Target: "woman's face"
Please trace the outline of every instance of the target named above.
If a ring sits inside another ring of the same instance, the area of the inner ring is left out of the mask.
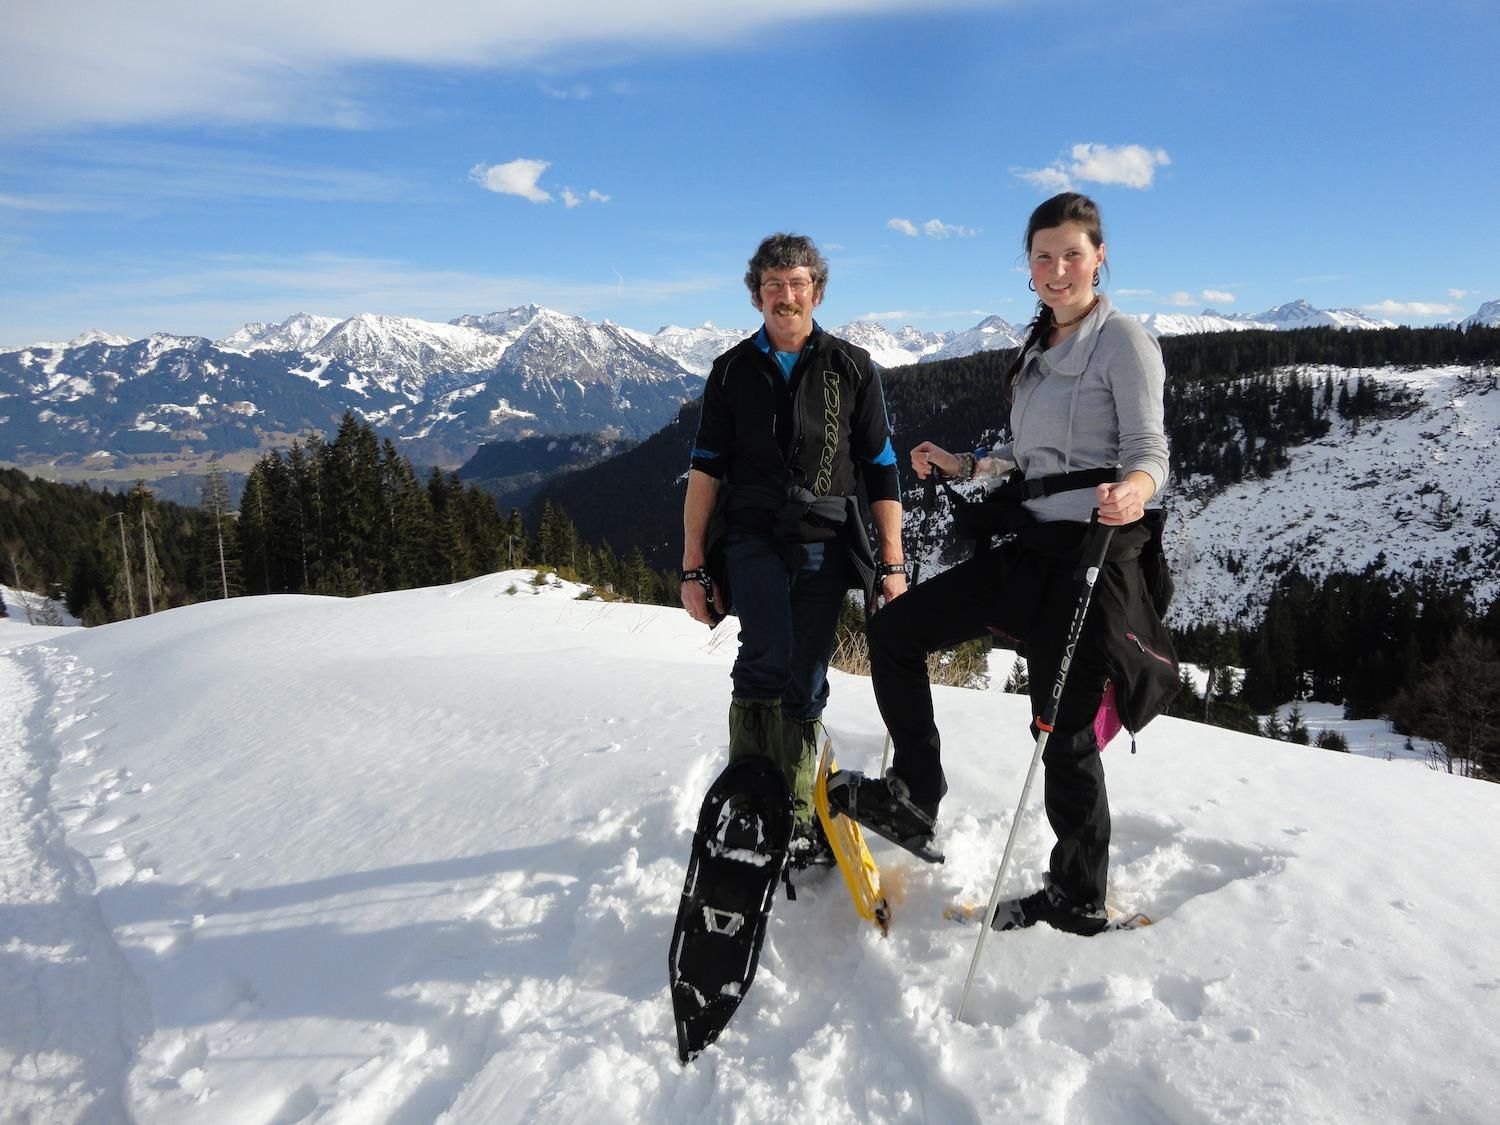
[[[1029,264],[1032,283],[1040,299],[1053,310],[1055,320],[1066,321],[1082,315],[1094,299],[1093,277],[1105,260],[1105,248],[1093,245],[1086,230],[1081,224],[1069,221],[1059,226],[1036,231],[1031,243]]]

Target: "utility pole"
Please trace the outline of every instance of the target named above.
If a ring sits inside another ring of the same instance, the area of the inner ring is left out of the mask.
[[[118,512],[104,518],[106,520],[117,517],[120,521],[120,529],[122,560],[122,565],[126,582],[128,607],[132,620],[136,616],[134,603],[133,588],[127,542],[125,530],[125,512]]]
[[[149,533],[145,508],[141,509],[141,526],[143,541],[143,555],[147,597],[148,603],[148,614],[154,614],[154,600],[152,564],[152,546]]]

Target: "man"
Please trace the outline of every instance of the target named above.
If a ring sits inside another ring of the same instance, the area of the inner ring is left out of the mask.
[[[685,498],[682,604],[694,619],[712,627],[730,609],[740,617],[740,649],[732,671],[729,760],[757,753],[779,764],[792,792],[797,828],[793,851],[827,851],[815,824],[811,795],[817,761],[818,723],[828,696],[827,671],[845,591],[860,585],[890,601],[906,591],[898,478],[878,371],[866,351],[822,331],[811,315],[824,296],[829,268],[810,238],[777,233],[763,240],[744,275],[753,306],[764,315],[763,328],[716,359],[708,378]],[[875,562],[855,495],[862,479],[875,526],[881,563]]]

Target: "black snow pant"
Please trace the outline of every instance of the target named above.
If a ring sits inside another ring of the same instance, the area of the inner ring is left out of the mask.
[[[1040,716],[1052,691],[1082,587],[1076,557],[1052,557],[1012,539],[921,584],[875,613],[868,629],[874,694],[894,747],[893,767],[918,804],[935,804],[945,790],[939,733],[935,725],[926,658],[932,652],[994,633],[1025,646],[1034,719]],[[1045,810],[1057,841],[1050,856],[1049,873],[1052,884],[1073,902],[1090,909],[1104,906],[1111,823],[1102,761],[1093,726],[1107,680],[1101,640],[1105,627],[1095,604],[1087,617],[1043,758]],[[1134,557],[1104,566],[1138,566]]]

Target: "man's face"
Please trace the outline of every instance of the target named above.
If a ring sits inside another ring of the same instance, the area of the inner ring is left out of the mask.
[[[812,310],[820,303],[822,294],[815,289],[810,271],[807,267],[799,266],[791,269],[763,271],[760,276],[760,288],[754,299],[755,307],[763,313],[768,331],[774,339],[801,341],[812,332]]]

